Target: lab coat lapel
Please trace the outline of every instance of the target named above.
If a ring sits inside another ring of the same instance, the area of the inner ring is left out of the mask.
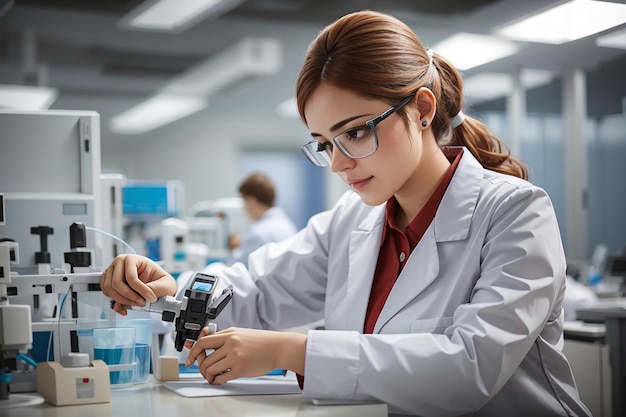
[[[446,191],[435,217],[411,255],[399,276],[380,314],[373,333],[378,333],[389,320],[429,286],[438,276],[440,268],[437,244],[443,242],[459,240],[467,238],[480,191],[480,184],[484,175],[484,169],[466,148],[457,169]]]
[[[439,258],[433,225],[431,224],[417,246],[411,254],[406,264],[397,279],[380,314],[374,329],[374,333],[378,333],[383,326],[399,311],[402,309],[423,291],[437,278],[439,271]]]
[[[357,329],[362,330],[364,323],[370,293],[379,252],[384,222],[385,204],[375,208],[362,223],[359,228],[351,233],[348,258],[349,265],[347,295],[346,304],[350,306],[347,310],[347,319],[348,329]]]

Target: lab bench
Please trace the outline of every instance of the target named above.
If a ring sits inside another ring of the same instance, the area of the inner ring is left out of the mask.
[[[111,403],[81,405],[55,406],[42,402],[38,404],[7,408],[0,405],[0,417],[111,417],[118,416],[171,417],[175,416],[238,417],[242,416],[321,417],[347,417],[351,416],[368,417],[388,417],[387,406],[383,404],[325,405],[315,405],[308,399],[299,394],[277,395],[248,395],[205,397],[183,397],[169,390],[151,377],[147,382],[122,389],[111,389]]]

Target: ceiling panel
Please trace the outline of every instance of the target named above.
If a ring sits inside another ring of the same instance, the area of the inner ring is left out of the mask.
[[[0,20],[0,83],[35,83],[40,74],[50,74],[45,80],[65,92],[96,95],[104,93],[134,95],[139,99],[152,93],[171,78],[209,57],[246,35],[258,33],[269,36],[285,27],[301,25],[310,40],[320,28],[342,15],[355,10],[370,9],[386,11],[396,15],[419,29],[420,36],[431,44],[460,29],[488,33],[490,28],[561,0],[445,0],[247,0],[219,18],[208,19],[181,33],[170,34],[122,30],[118,23],[119,17],[143,1],[137,0],[16,0]],[[562,71],[566,67],[582,67],[588,72],[589,113],[597,117],[617,112],[626,94],[626,51],[595,47],[593,38],[560,46],[533,44],[523,45],[521,54],[466,72],[466,76],[482,71],[508,72],[517,67]],[[528,102],[555,112],[560,112],[559,77],[552,85],[530,92]],[[302,45],[295,55],[286,56],[288,71],[272,84],[268,82],[268,94],[276,93],[278,83],[290,85],[281,87],[282,94],[291,94],[294,72],[304,50]],[[504,100],[495,100],[476,107],[504,109]],[[250,104],[251,111],[257,111],[258,105]],[[240,110],[248,104],[237,101]],[[0,0],[0,7],[10,2]],[[287,45],[292,39],[287,35]]]

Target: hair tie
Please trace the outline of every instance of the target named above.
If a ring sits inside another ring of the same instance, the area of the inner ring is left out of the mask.
[[[455,128],[462,124],[465,119],[465,116],[463,112],[461,111],[459,111],[455,116],[450,119],[451,124],[452,128]]]
[[[426,72],[428,75],[428,84],[432,83],[434,79],[436,76],[436,68],[434,64],[433,58],[434,54],[433,50],[429,49],[426,50],[426,51],[429,58],[428,67],[427,71]]]

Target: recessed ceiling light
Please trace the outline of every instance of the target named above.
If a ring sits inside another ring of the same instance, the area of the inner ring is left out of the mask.
[[[511,91],[512,85],[511,75],[501,73],[494,73],[482,72],[467,78],[463,83],[463,95],[470,104],[496,99],[507,95]]]
[[[141,134],[190,115],[199,111],[207,107],[208,103],[207,99],[203,97],[191,96],[180,96],[168,94],[158,94],[130,109],[111,118],[110,125],[111,130],[115,133],[124,134]]]
[[[474,104],[499,98],[509,96],[513,90],[513,77],[511,74],[501,73],[483,72],[469,77],[463,81],[463,93],[470,104]],[[522,86],[526,89],[532,89],[549,83],[554,77],[554,73],[550,71],[527,69],[523,69],[520,74]]]
[[[626,29],[621,29],[599,37],[596,40],[596,45],[601,47],[605,47],[621,49],[626,49]]]
[[[141,29],[159,31],[180,31],[187,28],[205,18],[222,14],[232,9],[245,0],[146,0],[127,14],[120,20],[120,24],[124,27],[135,29]]]
[[[466,70],[516,53],[519,49],[517,45],[511,41],[500,39],[490,36],[467,33],[458,33],[438,43],[432,47],[434,52],[441,55],[447,59],[460,70]]]
[[[7,84],[0,84],[0,108],[6,108],[28,110],[35,110],[48,109],[58,96],[58,91],[56,88],[36,86],[15,85]]]
[[[626,23],[626,4],[622,4],[610,2],[586,0],[573,0],[522,20],[495,30],[496,34],[512,39],[524,41],[557,44],[563,43],[586,37],[619,25]]]
[[[282,45],[277,39],[245,38],[234,46],[213,56],[178,75],[161,88],[157,94],[146,101],[112,118],[110,127],[114,133],[139,134],[151,130],[201,110],[208,104],[206,98],[251,77],[272,75],[279,71],[282,65]]]

